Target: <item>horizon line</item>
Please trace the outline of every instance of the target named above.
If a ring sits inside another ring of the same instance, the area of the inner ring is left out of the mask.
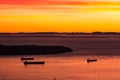
[[[120,35],[120,32],[110,31],[105,31],[107,32],[102,31],[98,31],[88,32],[56,32],[52,31],[54,32],[50,31],[51,32],[47,31],[49,32],[45,31],[47,32],[0,32],[0,34],[5,34],[3,33],[8,34],[13,34],[11,33],[16,34],[25,34],[29,33],[27,34],[32,33],[30,34],[34,33],[38,34],[37,33],[39,34],[40,33],[49,33],[47,34],[52,33],[50,34],[54,33],[52,34],[56,33],[60,34],[61,33],[72,33],[74,34],[77,33],[75,34],[79,33],[83,34],[88,33],[86,34],[96,33],[100,33],[98,34],[102,33],[100,34],[105,33],[119,33]]]

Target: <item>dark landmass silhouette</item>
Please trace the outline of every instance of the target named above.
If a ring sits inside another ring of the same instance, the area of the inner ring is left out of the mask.
[[[103,32],[98,31],[89,33],[85,32],[20,32],[12,33],[0,32],[0,34],[120,34],[120,32]]]
[[[28,38],[30,37],[35,38],[42,37],[46,37],[61,38],[112,38],[110,37],[120,38],[120,32],[94,32],[90,33],[80,32],[65,32],[61,33],[57,32],[31,32],[27,33],[23,32],[18,32],[20,33],[0,33],[0,38],[12,38],[10,37],[15,38],[24,38],[28,37]]]
[[[0,45],[0,55],[39,55],[52,54],[56,54],[68,52],[72,52],[73,50],[67,47],[61,46],[45,46],[31,45]]]

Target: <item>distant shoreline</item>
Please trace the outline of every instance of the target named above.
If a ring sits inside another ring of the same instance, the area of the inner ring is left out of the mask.
[[[89,35],[94,34],[109,34],[107,35],[112,34],[120,34],[120,32],[101,32],[97,31],[99,32],[89,32],[91,33],[85,32],[18,32],[14,33],[6,32],[0,32],[0,36],[2,34],[91,34]]]
[[[42,37],[47,38],[51,37],[52,38],[120,38],[120,32],[100,32],[86,33],[79,32],[65,33],[50,32],[36,32],[34,33],[0,33],[0,38],[37,38]]]

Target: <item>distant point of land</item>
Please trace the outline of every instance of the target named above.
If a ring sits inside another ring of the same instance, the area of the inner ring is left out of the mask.
[[[0,45],[0,55],[42,55],[57,54],[69,52],[72,52],[73,50],[67,47],[61,46],[45,46],[31,45]]]

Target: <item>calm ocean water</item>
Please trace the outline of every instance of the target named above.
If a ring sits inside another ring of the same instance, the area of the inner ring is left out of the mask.
[[[56,80],[120,80],[120,76],[119,78],[120,72],[120,56],[68,56],[70,57],[64,56],[58,57],[58,55],[56,56],[42,56],[38,55],[38,56],[31,55],[26,57],[34,57],[36,61],[43,60],[46,62],[44,65],[29,65],[25,66],[21,60],[20,61],[21,56],[1,56],[0,59],[0,76],[1,80],[5,79],[6,80],[53,80],[55,76]],[[97,62],[87,63],[86,59],[88,59],[89,58],[97,58],[98,60]]]
[[[120,80],[119,73],[120,75],[120,55],[119,57],[120,51],[120,38],[113,37],[109,38],[53,38],[42,37],[38,38],[0,38],[0,44],[5,44],[9,45],[18,44],[20,45],[25,44],[46,45],[57,45],[66,46],[71,48],[75,51],[74,52],[61,54],[53,55],[34,55],[24,56],[27,57],[34,57],[36,61],[43,60],[46,62],[44,65],[28,65],[26,67],[20,59],[22,56],[23,55],[15,56],[0,56],[0,80],[4,80],[2,79],[9,80],[54,80],[52,79],[56,78],[56,80]],[[99,60],[97,62],[87,63],[87,61],[86,61],[88,58],[95,59],[95,58]],[[80,55],[82,54],[90,54],[88,55]]]

